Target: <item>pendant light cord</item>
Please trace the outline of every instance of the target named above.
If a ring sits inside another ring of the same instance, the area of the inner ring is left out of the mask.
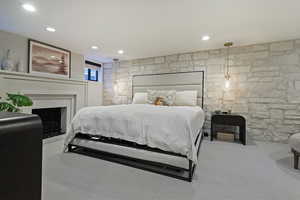
[[[229,80],[229,45],[227,48],[227,71],[226,75]]]
[[[227,55],[226,64],[226,68],[225,79],[228,80],[230,79],[229,68],[229,48],[234,44],[231,42],[227,42],[223,45],[226,47],[227,47]]]

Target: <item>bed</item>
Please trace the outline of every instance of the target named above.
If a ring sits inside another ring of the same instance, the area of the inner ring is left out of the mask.
[[[195,168],[198,162],[198,156],[203,136],[202,128],[205,118],[203,110],[204,96],[204,71],[198,71],[196,72],[186,72],[140,75],[133,76],[132,81],[132,95],[149,90],[173,90],[180,91],[195,90],[198,92],[197,101],[198,106],[158,106],[146,104],[135,104],[91,107],[87,107],[80,110],[73,119],[66,138],[65,145],[65,151],[87,155],[114,162],[153,172],[188,181],[192,181]]]

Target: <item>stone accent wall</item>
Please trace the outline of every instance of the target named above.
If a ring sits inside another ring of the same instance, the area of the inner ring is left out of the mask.
[[[205,109],[207,117],[205,128],[209,133],[211,111],[219,109],[230,109],[234,112],[239,113],[247,118],[247,130],[251,137],[257,140],[280,142],[285,142],[292,133],[300,132],[300,40],[286,41],[230,48],[230,59],[231,87],[228,91],[224,90],[224,68],[226,60],[226,48],[219,49],[187,53],[158,57],[124,61],[104,65],[104,100],[106,104],[130,103],[131,99],[131,87],[132,75],[137,74],[145,74],[171,72],[196,71],[205,70]]]

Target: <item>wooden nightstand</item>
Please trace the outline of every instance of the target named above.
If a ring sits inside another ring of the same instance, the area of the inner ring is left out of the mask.
[[[240,115],[230,114],[219,114],[213,113],[211,117],[211,140],[212,142],[217,133],[215,132],[214,127],[216,124],[221,125],[238,126],[239,128],[239,139],[243,145],[246,145],[246,121],[244,117]]]

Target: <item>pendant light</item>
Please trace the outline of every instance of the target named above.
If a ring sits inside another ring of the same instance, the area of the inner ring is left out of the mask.
[[[231,76],[230,78],[229,67],[230,67],[229,64],[229,49],[232,45],[233,47],[233,42],[227,42],[223,45],[227,48],[227,56],[226,60],[225,73],[225,89],[229,89],[230,87],[230,80]]]

